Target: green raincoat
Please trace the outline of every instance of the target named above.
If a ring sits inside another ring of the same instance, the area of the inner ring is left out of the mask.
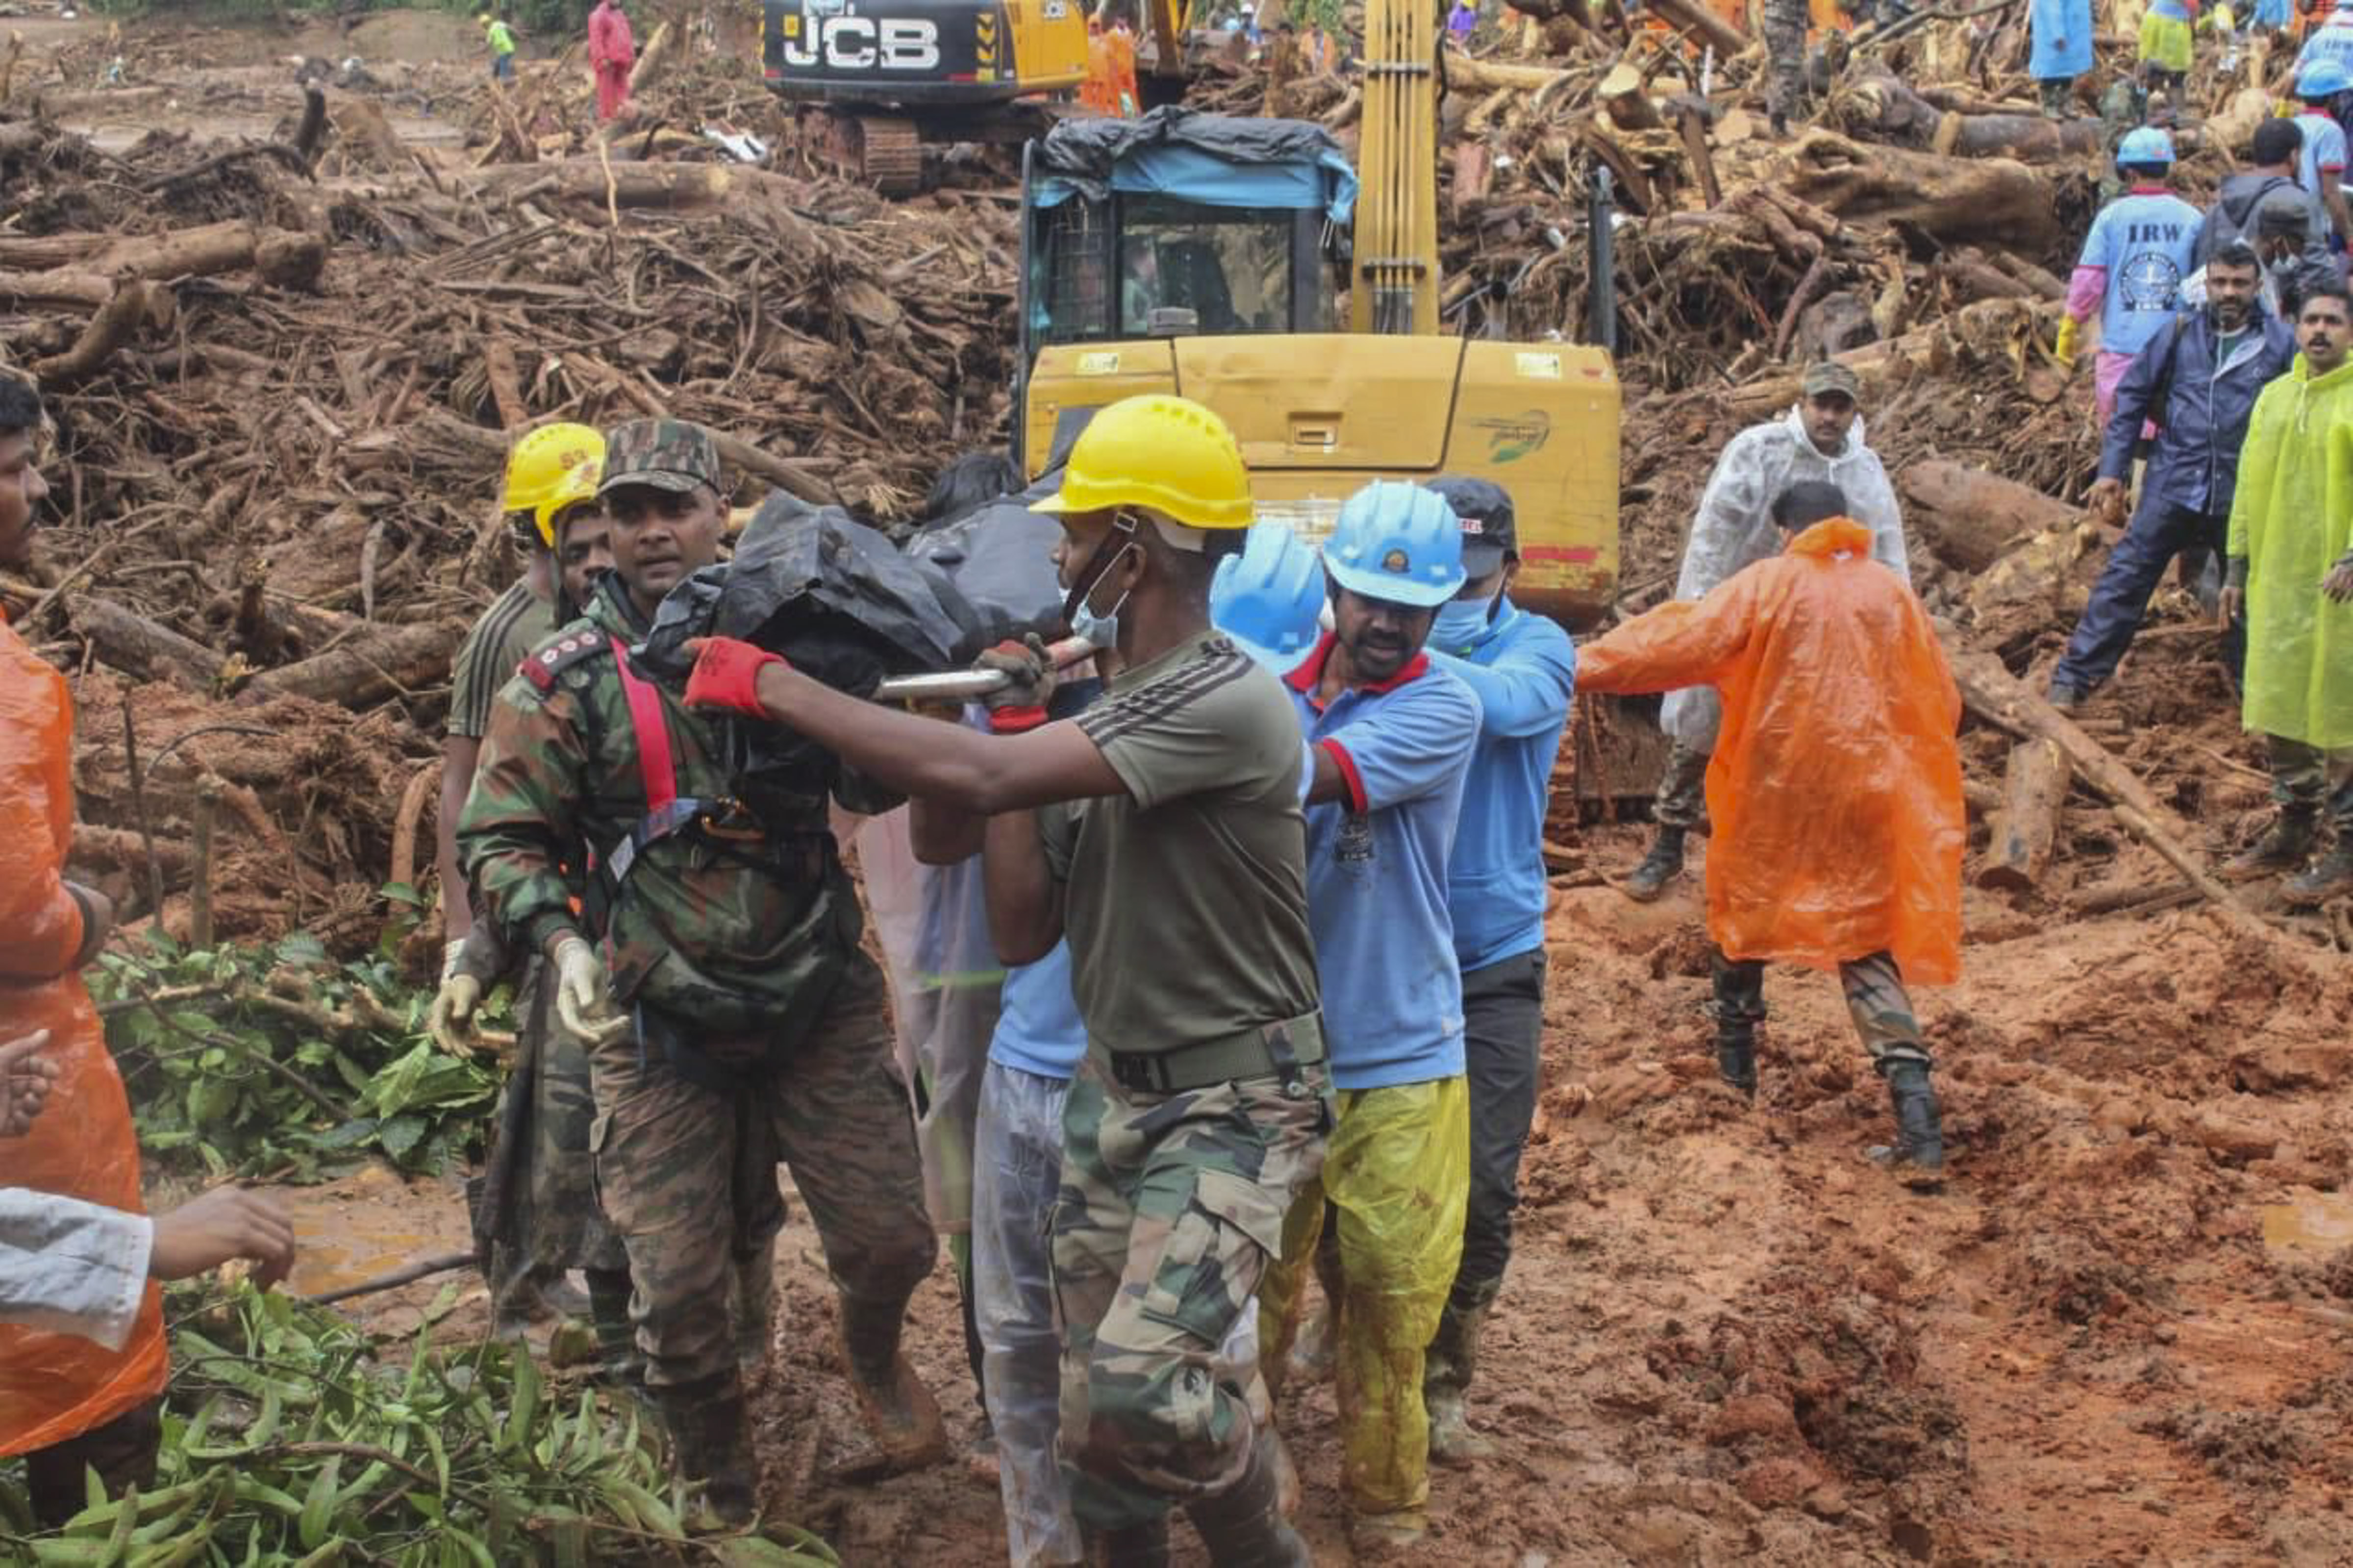
[[[2247,560],[2246,610],[2249,648],[2245,674],[2243,720],[2246,729],[2329,750],[2353,747],[2353,604],[2333,604],[2321,593],[2320,582],[2353,536],[2353,360],[2316,378],[2300,353],[2289,373],[2267,385],[2256,400],[2243,449],[2228,533],[2227,554]]]

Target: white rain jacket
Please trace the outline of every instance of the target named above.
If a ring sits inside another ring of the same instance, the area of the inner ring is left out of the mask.
[[[1848,515],[1870,529],[1873,556],[1910,583],[1899,505],[1881,459],[1867,445],[1863,418],[1858,414],[1841,455],[1827,458],[1813,446],[1804,428],[1801,410],[1794,405],[1781,419],[1749,427],[1728,443],[1714,469],[1693,521],[1675,592],[1676,598],[1696,602],[1746,566],[1779,553],[1780,541],[1769,511],[1773,500],[1792,483],[1820,479],[1839,486],[1848,500]],[[1712,753],[1722,712],[1713,687],[1671,690],[1664,699],[1660,723],[1669,738],[1702,753]]]

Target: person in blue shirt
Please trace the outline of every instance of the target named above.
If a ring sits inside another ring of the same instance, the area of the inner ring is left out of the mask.
[[[1461,522],[1465,584],[1437,614],[1426,649],[1434,666],[1463,681],[1479,701],[1482,716],[1450,867],[1448,899],[1461,976],[1470,1108],[1470,1186],[1461,1259],[1428,1359],[1423,1383],[1433,1459],[1463,1465],[1493,1452],[1466,1422],[1465,1396],[1475,1372],[1482,1331],[1510,1259],[1521,1163],[1540,1087],[1547,880],[1541,850],[1552,773],[1574,698],[1574,647],[1556,623],[1515,607],[1508,594],[1519,564],[1514,504],[1503,487],[1476,478],[1445,477],[1430,483]]]
[[[2030,74],[2035,79],[2045,115],[2056,119],[2067,115],[2075,79],[2092,70],[2094,60],[2094,27],[2092,0],[2031,0],[2029,20],[2031,46]]]
[[[2147,341],[2174,318],[2182,282],[2194,268],[2193,253],[2203,215],[2163,184],[2175,160],[2172,141],[2164,131],[2146,126],[2128,133],[2118,149],[2117,166],[2134,183],[2126,194],[2105,205],[2096,217],[2071,279],[2056,350],[2062,363],[2073,363],[2076,329],[2097,310],[2101,320],[2101,336],[2095,365],[2095,405],[2104,426],[2114,408],[2116,385]]]
[[[2328,216],[2334,238],[2333,248],[2341,249],[2353,235],[2353,216],[2341,184],[2348,159],[2348,141],[2341,119],[2345,100],[2353,90],[2353,67],[2325,56],[2297,68],[2294,94],[2301,106],[2294,120],[2304,139],[2298,166],[2298,184],[2318,199]]]
[[[1312,1257],[1331,1304],[1351,1533],[1370,1544],[1398,1546],[1419,1539],[1426,1526],[1429,1430],[1423,1399],[1423,1352],[1435,1332],[1460,1263],[1468,1196],[1469,1123],[1462,997],[1448,893],[1449,864],[1481,716],[1464,681],[1437,668],[1422,650],[1436,615],[1463,584],[1461,524],[1441,497],[1413,484],[1377,480],[1345,502],[1324,552],[1335,628],[1288,679],[1314,766],[1307,800],[1307,895],[1339,1114],[1320,1176],[1299,1194],[1285,1223],[1282,1258],[1261,1285],[1264,1372],[1276,1382],[1299,1319],[1305,1272]],[[1336,1215],[1333,1240],[1320,1247],[1327,1203]]]

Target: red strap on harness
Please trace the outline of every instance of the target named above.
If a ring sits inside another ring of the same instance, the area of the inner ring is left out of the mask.
[[[676,799],[675,771],[670,737],[659,692],[634,671],[617,637],[611,644],[635,735],[648,816],[660,811]]]

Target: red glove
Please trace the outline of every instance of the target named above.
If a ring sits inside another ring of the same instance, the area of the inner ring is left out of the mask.
[[[769,718],[755,691],[760,669],[770,665],[791,668],[782,657],[735,638],[700,638],[692,645],[697,655],[685,694],[686,704],[692,708],[722,710],[761,719]]]

